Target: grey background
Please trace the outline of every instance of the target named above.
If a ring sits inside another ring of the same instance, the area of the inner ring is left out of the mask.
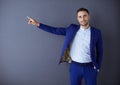
[[[98,85],[120,85],[120,80],[119,82],[120,76],[120,62],[119,64],[120,57],[119,53],[120,49],[119,42],[120,44],[119,35],[120,34],[118,34],[120,30],[118,24],[118,20],[119,14],[118,9],[119,4],[118,0],[0,0],[0,85],[69,85],[69,64],[63,63],[65,64],[58,65],[59,57],[65,37],[51,34],[38,29],[37,27],[33,26],[27,24],[27,20],[26,16],[29,16],[45,24],[57,27],[65,27],[69,26],[70,23],[78,24],[76,17],[76,10],[81,7],[85,7],[88,8],[91,14],[91,25],[100,29],[102,32],[104,47],[104,56],[101,70],[98,76]],[[83,83],[84,85],[84,80]]]

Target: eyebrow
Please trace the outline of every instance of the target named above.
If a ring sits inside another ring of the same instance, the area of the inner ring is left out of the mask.
[[[86,14],[82,16],[88,16]],[[78,17],[81,17],[81,15],[78,15]]]

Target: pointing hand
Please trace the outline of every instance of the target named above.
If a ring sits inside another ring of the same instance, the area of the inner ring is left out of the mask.
[[[41,24],[39,22],[34,19],[31,18],[27,16],[28,20],[28,24],[35,25],[35,26],[39,26]]]

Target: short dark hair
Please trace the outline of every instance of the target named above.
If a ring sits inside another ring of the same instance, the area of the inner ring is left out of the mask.
[[[90,14],[88,10],[89,9],[83,8],[79,8],[77,11],[77,13],[81,11],[85,11],[89,14]]]

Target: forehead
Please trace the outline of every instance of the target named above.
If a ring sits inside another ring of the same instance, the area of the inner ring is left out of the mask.
[[[90,15],[85,11],[80,11],[76,14],[79,16],[86,15]]]

